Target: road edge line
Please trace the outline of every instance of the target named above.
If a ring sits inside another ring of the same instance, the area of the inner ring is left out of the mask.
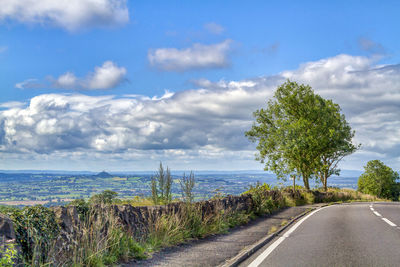
[[[234,257],[227,260],[222,264],[217,266],[220,267],[235,267],[255,253],[258,250],[269,242],[295,222],[302,217],[311,212],[317,209],[331,205],[336,205],[336,203],[331,203],[333,204],[328,204],[322,205],[318,207],[312,207],[309,209],[298,215],[294,218],[290,220],[287,224],[281,227],[275,232],[261,239],[252,245],[248,247],[246,247],[238,254]]]

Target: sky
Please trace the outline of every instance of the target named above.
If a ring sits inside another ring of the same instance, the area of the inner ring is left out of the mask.
[[[339,104],[349,123],[356,132],[354,142],[362,145],[359,151],[343,160],[340,167],[346,169],[361,170],[368,160],[378,159],[395,169],[400,169],[400,24],[399,1],[194,1],[54,0],[0,0],[0,169],[31,169],[113,171],[155,170],[160,161],[174,170],[261,170],[264,166],[255,160],[256,147],[244,135],[254,120],[252,112],[265,106],[277,87],[287,79],[311,85],[316,93]]]

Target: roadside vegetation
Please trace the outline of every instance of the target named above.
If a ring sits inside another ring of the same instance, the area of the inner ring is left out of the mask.
[[[257,148],[259,152],[256,159],[265,164],[265,170],[273,170],[279,179],[293,178],[293,187],[272,187],[267,184],[258,183],[249,187],[241,196],[250,201],[245,208],[233,210],[223,205],[228,198],[218,191],[209,201],[194,202],[196,182],[193,172],[179,180],[181,198],[174,197],[171,190],[173,181],[170,169],[160,163],[157,173],[152,177],[150,186],[151,196],[120,200],[116,191],[106,190],[87,199],[76,199],[68,205],[76,207],[79,217],[79,231],[71,233],[69,244],[62,244],[64,256],[59,254],[61,227],[56,218],[54,210],[40,206],[20,208],[0,207],[0,213],[8,215],[14,222],[18,245],[22,252],[19,261],[28,266],[51,266],[55,265],[70,266],[105,266],[132,259],[142,259],[150,256],[155,251],[193,239],[226,232],[233,227],[244,224],[257,217],[266,216],[284,208],[317,203],[327,203],[357,201],[377,201],[385,199],[398,199],[400,190],[397,180],[399,175],[380,161],[369,162],[358,182],[359,191],[348,189],[330,188],[327,181],[330,176],[339,174],[338,163],[346,156],[356,151],[360,147],[352,142],[354,134],[337,104],[314,93],[310,86],[288,81],[277,89],[273,99],[268,102],[266,109],[257,110],[254,114],[256,121],[246,135],[252,142],[258,142]],[[113,211],[114,205],[128,204],[134,206],[173,205],[179,201],[179,209],[173,209],[155,218],[150,218],[147,231],[139,237],[127,232]],[[12,248],[0,251],[1,257],[0,264],[8,264],[15,260]],[[309,179],[315,179],[323,184],[319,190],[310,190]],[[301,178],[305,187],[296,185],[296,180]],[[206,213],[203,207],[212,207]],[[272,233],[278,229],[269,229]]]
[[[365,167],[364,165],[365,172],[359,177],[358,184],[358,190],[361,192],[379,197],[398,201],[400,197],[400,183],[396,182],[399,180],[399,174],[386,165],[382,162],[378,160],[370,160]]]
[[[93,196],[87,200],[82,199],[73,201],[70,205],[75,206],[79,214],[80,226],[80,234],[76,237],[76,241],[70,243],[65,255],[59,255],[57,249],[57,238],[60,232],[60,227],[55,218],[54,210],[42,206],[26,207],[22,209],[6,207],[0,208],[0,213],[6,214],[13,220],[17,237],[17,243],[21,248],[23,257],[18,260],[28,266],[52,266],[56,261],[64,266],[101,266],[112,265],[122,261],[147,258],[154,252],[166,247],[215,234],[226,233],[230,228],[248,223],[252,219],[270,214],[284,208],[294,206],[324,202],[326,203],[352,201],[375,201],[380,199],[376,197],[348,189],[328,188],[327,192],[322,192],[317,190],[311,191],[297,185],[294,191],[292,187],[272,188],[268,185],[258,183],[250,187],[243,195],[251,195],[252,205],[250,210],[235,211],[224,208],[219,200],[223,200],[223,196],[216,195],[211,201],[216,205],[213,213],[205,215],[202,209],[201,202],[193,202],[191,196],[192,191],[196,178],[192,175],[182,177],[182,186],[186,191],[182,190],[182,209],[178,212],[171,212],[160,217],[149,226],[148,233],[140,238],[135,238],[127,233],[112,212],[112,205],[121,203],[114,191],[107,191]],[[8,262],[14,255],[10,249],[2,257],[1,261]],[[139,200],[139,203],[148,202],[146,201]],[[138,201],[137,197],[131,201]]]

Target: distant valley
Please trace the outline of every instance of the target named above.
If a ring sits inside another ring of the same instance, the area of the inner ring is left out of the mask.
[[[13,205],[29,205],[42,204],[48,206],[61,205],[65,204],[74,199],[81,198],[88,198],[92,195],[107,190],[112,190],[118,193],[118,198],[131,198],[135,196],[146,197],[151,195],[150,183],[153,172],[121,173],[111,173],[103,172],[99,173],[83,172],[53,171],[5,171],[0,173],[0,204]],[[231,194],[236,195],[243,192],[258,181],[262,183],[266,183],[276,186],[293,184],[290,180],[285,182],[277,180],[273,174],[260,171],[201,171],[195,172],[196,184],[194,191],[197,200],[208,199],[216,194],[221,195]],[[335,187],[356,189],[358,176],[363,172],[359,171],[351,171],[343,170],[341,176],[330,178],[328,184]],[[180,190],[179,179],[182,177],[183,171],[172,172],[173,178],[173,197],[177,198],[181,197]],[[318,184],[312,184],[313,187],[318,187]]]

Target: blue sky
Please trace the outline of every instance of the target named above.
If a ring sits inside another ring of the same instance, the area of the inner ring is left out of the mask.
[[[356,141],[363,143],[363,149],[343,162],[342,168],[361,169],[369,159],[378,158],[399,169],[400,121],[400,108],[396,101],[400,100],[399,69],[399,2],[393,1],[136,1],[110,0],[82,0],[62,1],[2,0],[0,6],[0,138],[0,169],[133,170],[152,170],[161,159],[175,169],[261,169],[262,165],[254,161],[255,147],[244,138],[243,133],[252,124],[251,112],[261,107],[281,82],[288,78],[311,84],[316,92],[339,103],[356,132]]]

